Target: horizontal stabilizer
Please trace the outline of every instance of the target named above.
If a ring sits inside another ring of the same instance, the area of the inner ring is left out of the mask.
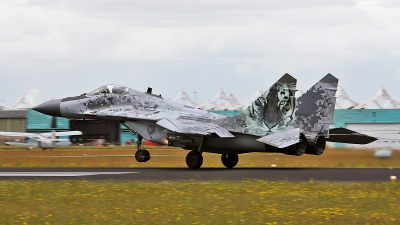
[[[352,144],[368,144],[379,139],[363,134],[344,128],[334,128],[329,130],[329,136],[330,137],[325,140],[331,142],[336,142]]]
[[[284,148],[290,146],[299,142],[300,130],[299,128],[295,128],[287,130],[286,130],[279,132],[273,133],[269,135],[257,139],[257,141],[273,146],[279,148]]]
[[[193,120],[181,119],[163,119],[159,121],[156,124],[166,129],[170,130],[174,132],[185,134],[191,134],[206,135],[214,133],[223,138],[234,137],[228,130],[216,124],[211,123],[207,123]]]

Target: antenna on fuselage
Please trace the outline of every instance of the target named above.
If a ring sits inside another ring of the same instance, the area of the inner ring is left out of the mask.
[[[150,94],[152,93],[152,89],[153,88],[149,87],[148,86],[147,93],[151,93]]]

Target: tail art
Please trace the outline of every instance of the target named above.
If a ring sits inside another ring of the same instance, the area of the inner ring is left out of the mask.
[[[248,107],[238,116],[244,117],[244,122],[242,128],[242,132],[245,133],[262,136],[268,134],[278,131],[286,130],[288,128],[292,128],[294,124],[294,118],[296,107],[295,94],[296,84],[297,80],[288,74],[285,74],[263,94]]]
[[[318,133],[322,134],[326,137],[329,137],[329,126],[333,119],[335,105],[336,99],[335,94],[337,90],[338,83],[338,79],[330,74],[328,74],[318,82],[305,93],[297,99],[296,122],[296,126],[302,130],[306,133]]]

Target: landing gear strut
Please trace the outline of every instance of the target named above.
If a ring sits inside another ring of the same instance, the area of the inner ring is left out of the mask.
[[[137,146],[137,150],[135,154],[135,159],[139,162],[146,162],[151,159],[150,154],[146,149],[142,149],[142,141],[143,137],[140,135],[138,135]]]
[[[186,158],[186,162],[187,166],[191,169],[198,169],[202,166],[203,160],[202,151],[205,137],[203,136],[200,143],[199,147],[197,151],[194,150],[188,153]]]
[[[222,154],[221,156],[221,160],[224,166],[228,168],[232,168],[236,166],[238,162],[239,159],[237,154]]]

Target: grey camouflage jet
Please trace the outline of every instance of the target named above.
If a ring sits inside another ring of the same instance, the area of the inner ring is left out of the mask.
[[[164,99],[159,95],[152,94],[152,89],[148,88],[147,92],[142,92],[120,85],[105,85],[87,94],[49,101],[32,108],[44,114],[72,119],[89,119],[118,121],[130,130],[138,134],[137,149],[135,157],[138,162],[147,162],[150,158],[150,153],[144,149],[141,143],[143,138],[160,144],[183,148],[190,151],[187,155],[186,160],[187,166],[192,169],[199,169],[203,162],[202,152],[220,153],[222,164],[228,168],[234,168],[238,162],[238,155],[251,152],[280,153],[299,156],[305,154],[322,155],[327,141],[360,144],[366,144],[376,140],[375,138],[342,128],[329,129],[332,122],[336,100],[335,95],[339,79],[330,74],[327,75],[296,100],[295,95],[297,80],[289,74],[285,74],[263,94],[240,114],[235,116],[226,116],[191,107]]]

